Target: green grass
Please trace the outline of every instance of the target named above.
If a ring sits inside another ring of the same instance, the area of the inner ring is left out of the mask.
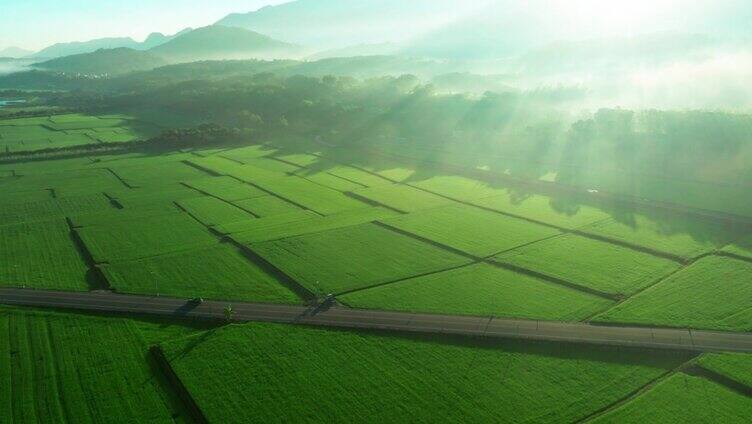
[[[479,257],[485,257],[529,243],[559,234],[558,230],[488,211],[465,205],[456,205],[417,212],[388,219],[383,222],[391,226]]]
[[[546,196],[507,192],[506,194],[471,201],[471,203],[494,210],[530,219],[547,224],[569,229],[574,229],[610,218],[607,213],[599,209],[584,205],[574,204]]]
[[[339,192],[295,176],[290,176],[268,180],[255,180],[253,183],[268,191],[293,202],[306,208],[325,215],[340,212],[344,210],[362,208],[364,204]]]
[[[287,225],[305,221],[309,221],[321,217],[313,212],[304,210],[296,210],[296,211],[284,214],[280,214],[256,219],[240,221],[217,226],[213,229],[223,234],[232,234],[248,232],[263,234],[268,231],[280,231],[277,229],[284,229]]]
[[[477,264],[352,293],[338,298],[352,307],[420,312],[535,319],[579,321],[605,308],[612,302],[604,299],[486,264]]]
[[[668,378],[635,399],[594,421],[600,423],[636,423],[657,422],[666,423],[670,422],[681,423],[748,423],[752,412],[752,399],[713,382],[702,378],[681,373],[677,373]]]
[[[506,190],[502,188],[495,188],[484,182],[460,176],[436,176],[427,179],[410,183],[410,185],[417,187],[455,199],[465,201],[504,195]]]
[[[312,174],[307,174],[304,172],[298,172],[296,175],[314,183],[342,192],[347,192],[364,188],[363,185],[350,181],[328,173],[324,172]]]
[[[139,165],[132,165],[127,162],[118,166],[113,166],[109,168],[131,187],[156,187],[171,183],[188,181],[192,179],[204,178],[208,175],[200,170],[181,162],[168,161],[159,164]]]
[[[389,185],[393,183],[381,177],[359,169],[350,166],[324,162],[318,162],[316,168],[317,169],[322,169],[327,173],[334,176],[357,183],[358,184],[365,187],[373,187],[383,185]],[[310,172],[312,168],[309,168],[305,171]]]
[[[734,243],[728,245],[723,248],[722,251],[730,254],[745,258],[752,259],[752,237],[748,237]]]
[[[135,220],[122,221],[108,225],[80,228],[76,230],[96,263],[127,261],[214,245],[218,241],[204,227],[186,214],[177,214],[142,218]]]
[[[250,245],[251,249],[311,291],[320,293],[341,292],[445,269],[467,263],[467,259],[372,224],[366,224],[354,227],[350,227],[269,242],[255,243]]]
[[[615,220],[610,220],[595,224],[582,229],[583,231],[664,252],[670,253],[683,258],[693,258],[728,244],[738,236],[733,230],[726,229],[720,224],[703,223],[686,220],[686,225],[676,229],[679,218],[672,220],[665,220],[663,224],[638,214],[629,222],[619,222]]]
[[[147,207],[132,209],[112,209],[102,212],[85,213],[68,216],[73,228],[85,227],[117,225],[120,223],[128,221],[136,221],[141,219],[169,215],[179,215],[183,213],[176,206],[171,209],[159,207]]]
[[[0,226],[0,285],[4,286],[83,291],[88,289],[87,278],[88,268],[71,238],[69,228],[63,219],[58,220]]]
[[[238,161],[242,161],[250,159],[254,159],[263,157],[275,152],[275,149],[261,145],[252,145],[248,146],[229,150],[221,152],[221,157],[229,158]]]
[[[213,197],[201,197],[182,200],[177,202],[182,208],[197,220],[207,226],[212,226],[251,219],[255,218],[243,210],[226,202]]]
[[[244,257],[235,247],[224,245],[198,250],[193,250],[133,261],[113,263],[102,267],[105,277],[116,291],[124,293],[159,295],[190,298],[197,297],[226,300],[239,300],[260,302],[297,303],[300,299],[271,275]]]
[[[234,202],[236,206],[258,217],[267,217],[280,215],[284,215],[297,212],[302,210],[300,207],[278,197],[270,195],[260,197],[256,197],[251,199],[242,200]]]
[[[631,295],[663,278],[681,266],[676,262],[619,246],[574,235],[565,235],[518,248],[494,257],[494,261],[513,265],[603,292],[614,294]]]
[[[362,224],[393,216],[396,214],[388,209],[367,207],[365,208],[342,212],[336,214],[323,217],[316,215],[310,216],[310,219],[297,220],[293,221],[287,220],[282,220],[276,225],[264,225],[241,232],[233,233],[231,238],[242,244],[255,243],[280,239],[307,234],[315,233]]]
[[[172,414],[180,412],[170,407],[170,399],[154,377],[146,359],[146,346],[130,321],[61,314],[47,314],[4,309],[0,315],[0,422],[8,423],[61,422],[92,422],[131,423],[138,422],[173,423]]]
[[[752,354],[732,353],[705,353],[698,359],[698,364],[704,368],[725,376],[740,383],[752,388]]]
[[[617,401],[684,360],[683,355],[662,353],[524,342],[485,342],[462,338],[393,336],[383,333],[361,333],[269,324],[252,324],[243,326],[231,326],[161,345],[172,367],[210,422],[437,422],[575,422]]]
[[[368,199],[379,204],[387,206],[403,212],[412,212],[424,209],[428,209],[453,204],[452,201],[415,188],[403,185],[384,185],[353,191],[355,195]]]
[[[620,304],[597,317],[598,321],[632,323],[739,331],[752,331],[752,263],[744,262],[729,258],[711,256],[700,260],[687,268]]]
[[[211,177],[189,180],[186,184],[191,187],[208,195],[213,196],[228,202],[232,202],[260,197],[267,196],[268,194],[248,184],[242,183],[231,177],[223,176],[225,177]]]
[[[113,198],[126,210],[133,210],[149,208],[152,209],[175,210],[177,207],[174,201],[203,197],[204,195],[197,191],[178,184],[171,184],[158,188],[151,187],[147,188],[125,189],[106,192],[107,196]]]

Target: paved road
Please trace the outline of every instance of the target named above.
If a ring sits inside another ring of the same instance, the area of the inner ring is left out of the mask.
[[[325,311],[315,311],[311,307],[232,302],[236,321],[257,321],[314,325],[366,329],[377,329],[412,332],[458,334],[502,338],[511,338],[624,346],[701,351],[723,351],[752,352],[752,333],[734,333],[692,330],[618,326],[603,326],[579,323],[504,319],[500,318],[421,314],[349,309],[335,307]],[[81,293],[42,291],[23,289],[0,289],[0,304],[45,307],[137,315],[149,315],[186,318],[222,319],[228,302],[208,301],[191,308],[184,299],[115,294],[110,292],[97,292]]]

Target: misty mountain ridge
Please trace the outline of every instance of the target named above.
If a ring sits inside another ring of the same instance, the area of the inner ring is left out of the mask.
[[[10,58],[17,59],[25,57],[34,53],[31,51],[27,50],[17,47],[11,46],[13,47],[8,47],[0,50],[0,58]]]
[[[248,59],[275,59],[301,56],[305,53],[302,47],[277,40],[259,33],[241,28],[218,25],[213,25],[190,31],[154,48],[148,51],[173,63],[207,60]]]
[[[474,6],[452,0],[413,0],[409,1],[395,0],[298,0],[274,6],[267,6],[249,13],[233,13],[220,20],[216,24],[243,28],[259,32],[283,41],[313,47],[322,50],[336,49],[361,44],[376,44],[405,41],[430,29],[437,28],[445,24],[455,16],[462,15]]]
[[[192,29],[188,28],[173,35],[165,35],[161,33],[152,33],[146,38],[144,42],[138,42],[129,37],[104,38],[78,42],[58,43],[43,49],[29,56],[41,59],[51,59],[68,56],[95,52],[96,50],[106,49],[127,48],[135,50],[148,50],[165,43],[179,36],[191,31]]]
[[[35,64],[33,67],[52,71],[88,75],[116,75],[139,71],[149,70],[169,64],[166,60],[148,51],[136,50],[124,47],[112,49],[101,49],[94,52],[67,56]]]

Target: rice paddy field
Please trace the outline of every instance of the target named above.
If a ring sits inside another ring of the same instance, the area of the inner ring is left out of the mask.
[[[307,295],[337,294],[336,307],[539,320],[677,327],[752,332],[752,257],[748,248],[752,229],[665,211],[651,213],[528,191],[494,182],[401,164],[368,164],[366,159],[339,152],[290,152],[268,144],[235,148],[95,154],[49,160],[10,160],[0,163],[0,286],[74,291],[107,290],[127,294],[290,305],[311,302]],[[0,386],[0,422],[101,422],[103,416],[117,417],[114,422],[190,422],[176,396],[182,389],[161,376],[148,347],[159,344],[178,379],[210,422],[287,421],[355,421],[367,415],[375,420],[426,422],[439,413],[451,421],[482,422],[634,422],[656,417],[662,421],[718,418],[731,423],[749,415],[749,397],[710,376],[674,370],[686,363],[749,388],[749,356],[720,353],[696,357],[682,353],[551,344],[340,331],[268,324],[232,325],[200,333],[175,321],[154,325],[145,321],[0,308]],[[100,143],[126,139],[127,117],[64,116],[32,118],[10,125],[0,120],[0,136],[25,141],[23,126],[28,126],[28,138],[61,131],[80,138],[100,133]],[[702,398],[719,399],[713,406]]]
[[[119,292],[126,293],[158,295],[189,298],[196,297],[204,297],[210,299],[227,299],[262,302],[299,303],[300,299],[271,274],[249,260],[235,247],[226,245],[179,252],[131,261],[125,261],[102,265],[102,271],[110,286]]]
[[[312,291],[319,293],[340,293],[442,270],[465,264],[470,262],[465,258],[373,224],[366,224],[358,226],[345,228],[273,241],[249,244],[251,249],[279,269]]]
[[[749,417],[752,412],[752,399],[716,383],[703,378],[682,373],[677,373],[660,382],[646,392],[639,395],[618,408],[601,416],[592,422],[605,423],[642,423],[650,421],[655,422],[707,422],[744,423],[749,421]]]
[[[627,296],[635,293],[659,281],[671,273],[679,269],[680,264],[670,260],[657,257],[641,252],[576,235],[565,235],[521,247],[495,256],[493,260],[498,263],[509,264],[605,293]]]
[[[266,324],[253,324],[242,326],[231,326],[199,336],[160,345],[172,367],[210,422],[246,421],[349,422],[367,417],[375,421],[400,422],[409,414],[411,422],[433,422],[437,415],[448,421],[483,422],[575,422],[617,401],[685,360],[682,355],[647,354],[636,351],[604,349],[584,349],[572,346],[554,352],[549,345],[508,342],[494,344],[442,337],[403,337],[386,333],[360,333]]]
[[[131,321],[86,316],[2,309],[0,313],[0,408],[0,421],[6,423],[63,422],[147,422],[160,423],[187,422],[180,418],[180,405],[175,403],[174,398],[153,373],[147,358],[146,344]]]
[[[576,321],[584,319],[612,305],[612,301],[511,271],[486,264],[476,264],[447,271],[405,280],[400,282],[351,293],[340,297],[341,301],[352,307],[396,310],[413,312],[444,313],[464,315],[509,317],[531,319]]]
[[[595,319],[606,322],[620,322],[698,328],[708,328],[732,331],[752,331],[752,263],[724,257],[711,256],[702,259],[613,308]]]
[[[30,118],[10,119],[0,119],[0,154],[14,154],[56,149],[70,148],[88,145],[129,142],[149,137],[157,133],[157,127],[130,119],[90,116],[78,114],[68,114]]]
[[[739,353],[706,353],[698,361],[699,366],[729,378],[737,382],[752,388],[752,355]]]

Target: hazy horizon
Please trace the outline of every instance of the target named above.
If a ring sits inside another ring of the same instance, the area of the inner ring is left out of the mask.
[[[57,43],[84,41],[100,38],[121,37],[130,37],[140,42],[153,32],[172,34],[188,27],[198,27],[210,25],[230,13],[253,11],[265,6],[285,3],[290,0],[217,0],[209,3],[197,0],[137,0],[126,2],[110,0],[71,0],[63,2],[48,0],[5,0],[3,6],[9,13],[0,14],[0,50],[13,47],[36,51]]]

